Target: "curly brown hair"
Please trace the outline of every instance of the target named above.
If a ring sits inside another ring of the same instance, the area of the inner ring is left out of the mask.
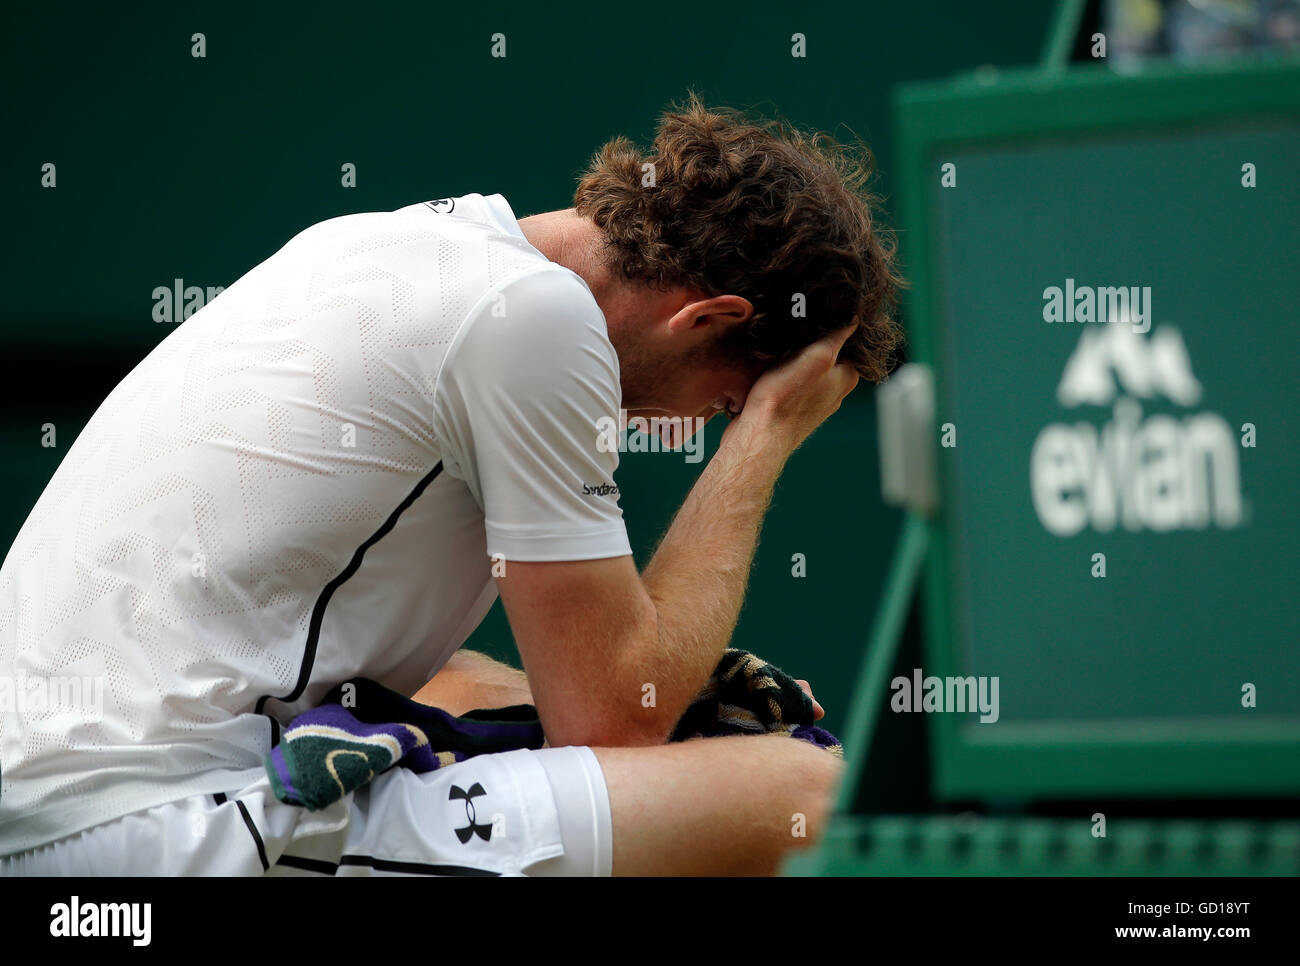
[[[747,298],[755,308],[751,322],[728,330],[717,348],[729,358],[767,365],[777,364],[826,334],[853,322],[860,324],[839,355],[865,378],[878,382],[886,377],[902,334],[894,318],[901,279],[896,270],[894,237],[875,217],[879,199],[867,190],[872,171],[871,152],[862,145],[857,152],[824,133],[807,135],[781,119],[757,119],[735,110],[705,107],[693,92],[684,103],[670,107],[661,117],[651,151],[645,152],[623,136],[609,141],[594,156],[575,193],[574,208],[603,230],[606,263],[623,278],[661,288],[686,285],[711,295],[734,294]]]

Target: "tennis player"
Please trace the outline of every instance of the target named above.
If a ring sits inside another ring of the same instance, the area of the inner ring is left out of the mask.
[[[306,229],[178,327],[108,397],[75,442],[29,517],[0,569],[0,678],[9,680],[0,723],[0,874],[764,874],[821,833],[839,762],[821,749],[780,735],[666,741],[730,641],[770,493],[789,456],[862,379],[883,379],[895,341],[893,249],[875,221],[860,159],[827,139],[690,101],[665,113],[649,150],[617,137],[596,153],[569,208],[519,219],[501,194],[468,194],[386,212],[341,216]],[[550,746],[478,757],[423,776],[396,767],[322,812],[283,804],[271,794],[262,763],[286,724],[351,676],[365,676],[450,710],[535,702]],[[651,562],[638,573],[621,516],[614,452],[599,427],[634,416],[708,419],[722,411],[732,418]],[[501,595],[526,674],[457,650]],[[79,698],[63,683],[88,681]]]

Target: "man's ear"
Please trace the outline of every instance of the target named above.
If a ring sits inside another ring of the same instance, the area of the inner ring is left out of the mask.
[[[723,295],[687,301],[669,320],[669,330],[674,333],[683,332],[697,327],[712,326],[728,327],[748,321],[753,316],[753,307],[750,301],[738,295]]]

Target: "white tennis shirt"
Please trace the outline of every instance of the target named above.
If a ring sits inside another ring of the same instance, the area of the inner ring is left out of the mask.
[[[192,795],[232,790],[260,771],[280,727],[349,676],[365,675],[409,695],[435,673],[485,616],[496,597],[491,555],[519,562],[592,559],[630,554],[614,480],[619,455],[599,447],[601,421],[619,416],[619,364],[601,312],[585,282],[529,245],[504,197],[472,194],[387,212],[347,215],[310,227],[176,328],[107,398],[66,455],[9,551],[0,574],[0,854],[25,850],[120,816]],[[102,715],[88,685],[77,700],[68,681],[102,686]]]

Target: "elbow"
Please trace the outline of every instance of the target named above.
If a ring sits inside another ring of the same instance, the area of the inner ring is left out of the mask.
[[[667,744],[673,729],[663,727],[660,716],[650,713],[643,718],[603,717],[576,722],[552,732],[548,730],[547,739],[551,746],[576,745],[594,747],[649,747]]]
[[[632,626],[654,628],[653,634],[646,638],[626,642],[619,650],[633,659],[612,661],[599,680],[590,683],[581,707],[568,707],[553,731],[548,721],[547,738],[551,746],[582,745],[593,747],[647,747],[667,745],[678,721],[656,698],[653,686],[645,683],[644,661],[638,656],[655,653],[659,638],[659,617],[654,607],[647,597],[645,615]]]
[[[644,727],[637,728],[625,727],[610,729],[602,733],[600,743],[591,743],[598,747],[649,747],[667,745],[670,735],[662,729],[655,727],[650,728]]]

